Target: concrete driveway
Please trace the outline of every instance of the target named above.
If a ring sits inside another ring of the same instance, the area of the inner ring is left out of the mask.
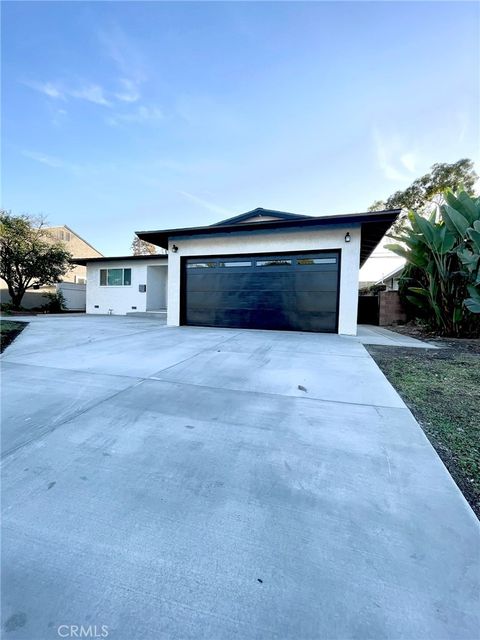
[[[331,335],[194,328],[167,328],[148,318],[80,317],[36,318],[3,356],[3,497],[3,628],[6,638],[36,640],[73,636],[72,628],[81,626],[114,639],[336,639],[472,640],[478,636],[479,529],[477,520],[411,414],[362,346],[360,339]]]

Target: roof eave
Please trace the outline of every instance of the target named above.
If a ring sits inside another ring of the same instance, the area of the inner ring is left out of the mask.
[[[288,229],[302,227],[324,227],[329,226],[344,227],[353,224],[361,224],[362,230],[361,264],[363,264],[402,211],[400,209],[368,212],[335,216],[307,217],[300,219],[294,219],[239,224],[229,224],[150,231],[137,231],[136,235],[140,238],[167,249],[170,238],[185,237],[242,233],[259,231]],[[370,227],[371,232],[368,238],[364,234],[363,226]]]

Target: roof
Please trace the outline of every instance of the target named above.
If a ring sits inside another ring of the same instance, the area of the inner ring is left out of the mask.
[[[341,215],[321,216],[309,216],[258,208],[244,214],[207,226],[147,231],[137,231],[136,235],[141,239],[164,248],[168,248],[169,239],[175,238],[214,235],[222,235],[246,232],[263,232],[294,229],[312,227],[312,228],[341,226],[347,229],[350,224],[360,224],[362,228],[361,241],[361,257],[360,264],[364,263],[401,212],[401,209],[366,212]],[[257,221],[247,222],[250,217],[258,219],[259,216],[275,217],[275,220]]]
[[[385,280],[396,277],[396,276],[400,276],[404,269],[406,265],[406,263],[405,263],[383,276],[377,281],[373,284],[383,284]]]
[[[66,229],[80,240],[90,247],[93,250],[101,256],[103,256],[103,254],[96,249],[92,244],[87,241],[75,231],[70,227],[68,225],[64,224],[65,225],[59,225],[55,226],[45,227],[45,230]]]
[[[102,262],[123,261],[154,260],[162,260],[166,261],[169,257],[165,254],[149,254],[145,255],[137,255],[121,256],[99,257],[77,258],[72,259],[71,262],[75,264],[82,265],[86,265],[93,262]]]
[[[311,216],[295,214],[287,212],[283,212],[275,210],[265,209],[261,207],[257,207],[257,208],[240,215],[217,222],[209,226],[217,226],[234,223],[240,223],[250,218],[263,217],[274,217],[281,220],[282,219],[288,220],[295,219],[303,219],[311,217]]]

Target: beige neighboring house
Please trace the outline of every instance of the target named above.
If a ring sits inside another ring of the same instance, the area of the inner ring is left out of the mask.
[[[47,230],[54,240],[54,241],[63,243],[74,258],[89,257],[102,257],[104,256],[69,227],[66,225],[55,227],[49,227]],[[64,277],[62,282],[69,282],[79,284],[86,284],[86,266],[75,265]]]
[[[86,266],[73,265],[71,269],[66,273],[61,282],[56,285],[41,287],[37,289],[29,289],[23,298],[22,306],[27,309],[40,306],[46,302],[45,293],[50,292],[62,291],[68,309],[75,310],[85,310],[86,290]],[[62,242],[74,258],[94,258],[104,256],[101,253],[69,227],[65,225],[50,227],[45,229],[52,238],[52,242]],[[10,298],[6,283],[0,278],[0,298],[2,303],[9,302]]]

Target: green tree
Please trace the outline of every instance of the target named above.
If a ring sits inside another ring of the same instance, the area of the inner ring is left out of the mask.
[[[397,191],[385,200],[377,200],[370,206],[369,211],[400,208],[428,215],[444,202],[444,194],[447,189],[456,192],[462,190],[473,197],[475,184],[478,177],[474,170],[474,163],[469,159],[462,159],[452,164],[444,163],[437,163],[432,166],[430,172],[417,179],[403,191]],[[398,233],[407,223],[407,216],[405,214],[400,216],[394,228]]]
[[[3,209],[0,213],[0,276],[6,282],[13,307],[19,309],[24,295],[28,288],[50,285],[60,282],[62,277],[70,269],[72,256],[61,243],[53,242],[45,227],[45,222],[26,215],[15,216]]]

